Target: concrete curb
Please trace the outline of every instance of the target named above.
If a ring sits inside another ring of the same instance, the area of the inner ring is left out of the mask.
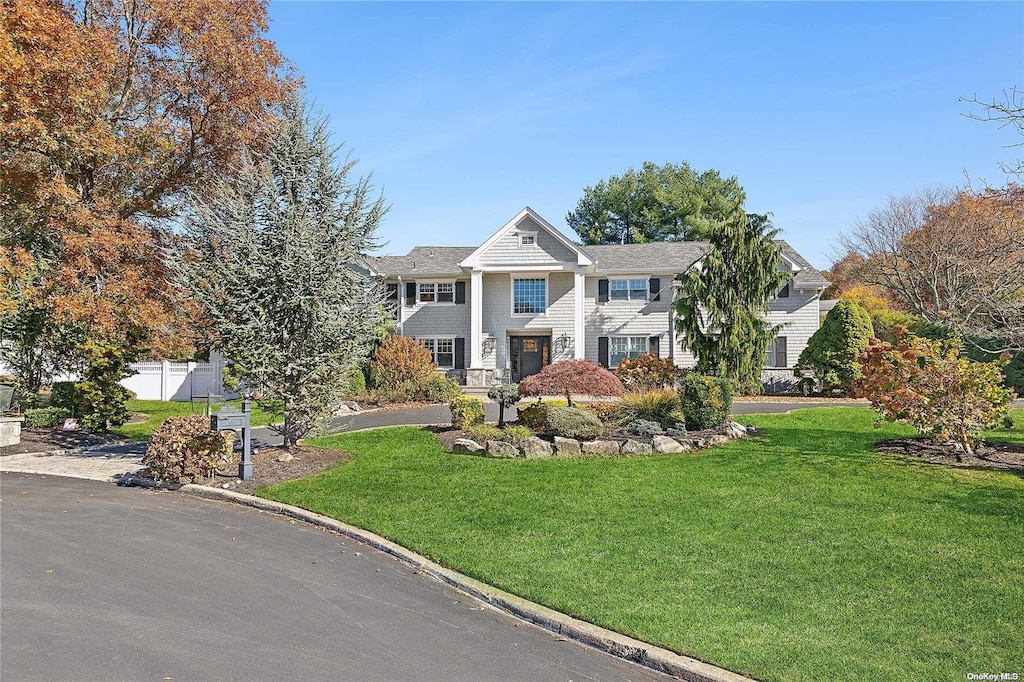
[[[420,555],[373,533],[301,508],[232,491],[191,484],[180,487],[181,492],[207,499],[228,502],[291,517],[330,530],[378,549],[430,576],[505,612],[555,633],[601,651],[690,682],[743,682],[751,678],[646,643],[569,616],[495,588],[439,565]]]

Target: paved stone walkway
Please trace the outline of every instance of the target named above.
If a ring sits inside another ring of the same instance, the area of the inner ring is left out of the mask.
[[[119,474],[134,473],[143,468],[141,462],[146,444],[140,442],[83,452],[67,454],[20,454],[0,457],[0,472],[15,472],[52,475],[112,482]]]

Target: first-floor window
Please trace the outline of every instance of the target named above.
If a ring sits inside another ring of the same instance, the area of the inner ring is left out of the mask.
[[[433,361],[442,369],[450,369],[454,367],[454,339],[450,338],[442,338],[438,339],[432,338],[422,339],[417,339],[427,350],[431,352]]]
[[[780,336],[767,348],[765,366],[772,368],[784,368],[788,366],[787,337]]]
[[[648,341],[647,337],[619,337],[619,338],[609,338],[609,364],[611,368],[617,367],[623,359],[628,358],[634,359],[647,352],[647,345]]]

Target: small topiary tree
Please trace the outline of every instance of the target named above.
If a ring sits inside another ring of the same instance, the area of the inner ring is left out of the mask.
[[[393,399],[400,397],[407,399],[409,393],[415,394],[434,374],[436,367],[431,352],[415,339],[393,335],[383,340],[375,352],[371,365],[371,378],[373,385],[384,397]]]
[[[175,483],[196,482],[210,478],[220,467],[230,461],[234,434],[229,431],[211,432],[209,418],[199,415],[185,417],[169,417],[153,432],[141,464],[148,468],[148,475],[155,479]]]
[[[1001,366],[1004,360],[990,363],[977,363],[960,356],[960,339],[932,340],[911,336],[901,327],[896,330],[898,341],[896,345],[873,340],[861,359],[863,376],[856,384],[857,394],[871,400],[873,406],[886,420],[906,422],[917,428],[920,432],[940,441],[952,440],[958,447],[956,458],[960,460],[960,450],[971,455],[981,439],[982,430],[1000,425],[1008,414],[1014,393],[1002,386]]]
[[[688,430],[700,430],[718,428],[725,424],[730,414],[732,395],[732,386],[728,378],[707,376],[698,374],[686,374],[682,380],[679,396],[684,416],[684,423]]]
[[[88,429],[102,432],[106,432],[110,427],[122,425],[128,421],[129,416],[126,404],[131,397],[131,393],[119,383],[121,379],[131,376],[133,372],[129,365],[133,356],[132,350],[122,345],[92,340],[87,340],[81,348],[87,363],[83,373],[84,380],[76,385],[79,391],[83,425]]]
[[[482,424],[484,423],[485,415],[482,401],[477,398],[460,394],[454,397],[449,404],[449,408],[452,415],[452,426],[457,429],[462,430],[466,430],[473,426]]]
[[[515,383],[510,384],[499,384],[491,387],[488,391],[488,398],[499,404],[499,413],[498,428],[504,427],[504,418],[505,408],[513,406],[520,401],[519,385]]]
[[[573,407],[572,394],[607,397],[617,397],[623,395],[624,390],[621,381],[610,372],[588,360],[569,360],[557,362],[544,367],[539,373],[526,378],[519,384],[519,393],[524,396],[565,395],[568,406]]]
[[[675,390],[675,385],[683,370],[675,366],[672,358],[660,358],[654,353],[645,353],[634,359],[628,358],[623,359],[615,369],[615,376],[619,378],[627,392],[642,392],[656,390],[665,388]]]
[[[603,426],[593,413],[577,408],[565,407],[548,410],[545,419],[545,429],[551,434],[567,438],[582,439],[591,439],[599,437],[603,432]]]
[[[801,377],[808,370],[812,372],[824,390],[849,392],[861,374],[859,359],[866,349],[874,334],[870,315],[858,303],[841,298],[827,315],[820,328],[812,335],[800,356],[795,369],[796,376]]]

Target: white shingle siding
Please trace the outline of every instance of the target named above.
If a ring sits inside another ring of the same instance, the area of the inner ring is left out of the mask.
[[[818,307],[819,295],[818,291],[796,290],[791,289],[790,297],[773,299],[770,305],[771,311],[768,316],[768,321],[773,324],[784,324],[778,335],[787,338],[787,368],[793,368],[809,339],[819,327],[819,314]]]
[[[417,301],[412,307],[406,304],[405,287],[405,281],[398,291],[402,305],[403,335],[417,338],[458,337],[468,338],[470,331],[471,317],[470,295],[471,283],[466,279],[466,304],[455,304],[421,303]]]
[[[557,240],[533,220],[527,217],[518,223],[517,228],[506,234],[481,255],[480,263],[484,265],[524,265],[570,263],[576,264],[577,255]],[[521,231],[536,234],[535,245],[520,246],[519,235]]]
[[[659,355],[666,358],[669,353],[668,333],[669,327],[669,311],[671,304],[671,288],[673,276],[670,272],[652,276],[660,277],[661,295],[659,301],[611,300],[603,303],[598,302],[598,280],[617,278],[587,276],[585,287],[585,304],[586,358],[598,362],[598,337],[605,336],[646,337],[659,336]],[[648,276],[641,276],[648,282]]]

